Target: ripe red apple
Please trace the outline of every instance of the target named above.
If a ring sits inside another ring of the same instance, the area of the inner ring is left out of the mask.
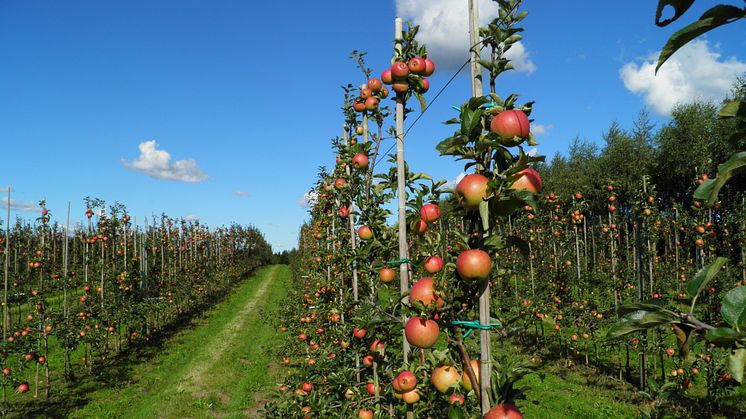
[[[17,387],[17,391],[20,393],[24,393],[28,391],[29,389],[29,385],[26,383],[22,383]]]
[[[410,371],[406,371],[406,370],[397,375],[398,376],[394,379],[398,382],[399,392],[404,393],[408,392],[416,388],[417,380],[415,374]]]
[[[379,97],[382,99],[383,99],[387,98],[389,94],[389,90],[384,86],[385,87],[382,87],[379,93]]]
[[[313,389],[313,384],[309,382],[304,382],[301,387],[302,390],[307,393],[311,392]]]
[[[520,177],[516,180],[515,180],[511,186],[512,189],[517,190],[524,190],[529,191],[533,193],[539,193],[542,188],[542,181],[540,175],[532,168],[527,168],[517,173]]]
[[[382,81],[377,78],[371,78],[370,80],[369,78],[367,85],[370,90],[375,93],[379,92],[383,86]]]
[[[417,234],[424,234],[427,230],[428,226],[426,222],[421,219],[415,223],[414,230]]]
[[[385,342],[378,340],[380,339],[375,339],[371,344],[369,348],[371,352],[375,353],[382,354],[385,350],[386,345]]]
[[[522,419],[523,417],[517,407],[511,404],[500,404],[495,406],[491,409],[485,414],[484,419]]]
[[[429,277],[419,279],[410,289],[410,302],[420,301],[424,306],[428,307],[434,304],[436,307],[440,307],[444,304],[443,299],[435,296],[434,279]]]
[[[371,395],[375,395],[376,389],[376,388],[375,384],[371,382],[372,383],[368,383],[366,387],[367,387],[367,392]],[[378,387],[379,391],[380,391],[380,386]]]
[[[369,111],[374,111],[378,108],[379,100],[378,98],[374,97],[368,97],[365,101],[365,109]]]
[[[355,327],[353,329],[353,336],[356,338],[360,339],[364,338],[366,334],[366,330],[361,328]]]
[[[357,112],[363,112],[365,109],[365,102],[363,101],[354,101],[352,105],[353,109]]]
[[[455,404],[462,405],[465,403],[465,399],[463,395],[454,393],[450,395],[449,400],[449,404]]]
[[[480,174],[470,174],[465,176],[459,183],[456,188],[456,193],[459,199],[459,203],[465,208],[470,209],[477,209],[479,205],[487,195],[487,186],[489,179]]]
[[[436,222],[440,217],[441,213],[438,205],[433,203],[429,203],[422,206],[420,210],[420,215],[422,220],[428,223]]]
[[[334,183],[334,187],[337,189],[341,189],[347,187],[347,182],[346,180],[342,178],[337,178]]]
[[[491,259],[488,253],[480,249],[472,249],[461,252],[459,255],[456,262],[456,268],[460,277],[465,280],[483,280],[488,277],[491,269]]]
[[[434,274],[440,272],[444,267],[444,263],[443,259],[439,256],[430,256],[425,260],[424,264],[424,268],[427,273]]]
[[[360,409],[358,413],[358,418],[361,419],[373,419],[374,415],[374,411],[367,409]]]
[[[373,231],[366,225],[362,226],[358,229],[358,235],[361,240],[368,240],[372,238],[373,236]]]
[[[413,389],[412,391],[406,392],[402,394],[401,395],[403,401],[408,404],[413,404],[419,401],[420,399],[420,395],[417,389]]]
[[[11,369],[7,367],[4,367],[2,371],[3,375],[7,376],[11,374]]]
[[[410,71],[406,63],[400,61],[396,61],[391,67],[391,75],[394,80],[402,80],[406,79]]]
[[[369,159],[367,155],[362,153],[358,153],[353,156],[352,161],[352,167],[356,169],[362,169],[367,168],[369,163]]]
[[[407,93],[409,89],[409,84],[405,81],[395,81],[392,85],[393,90],[398,93],[403,94]]]
[[[405,336],[408,342],[413,346],[426,349],[432,347],[436,342],[439,336],[439,326],[435,321],[414,316],[408,320],[405,326]]]
[[[416,92],[421,94],[426,93],[429,89],[429,82],[427,79],[423,78],[422,80],[421,78],[421,83],[415,83],[414,88]]]
[[[373,94],[373,91],[369,88],[362,88],[360,92],[360,96],[362,99],[366,99],[370,98]]]
[[[524,112],[517,110],[506,110],[496,115],[492,120],[490,124],[490,130],[503,138],[509,138],[518,137],[525,139],[529,137],[530,125],[528,118]]]
[[[473,386],[468,374],[464,371],[461,382],[462,387],[468,392],[472,390]],[[478,360],[470,360],[470,364],[475,375],[477,385],[479,384],[480,376],[480,364]]]
[[[413,57],[408,63],[408,68],[410,72],[419,75],[423,75],[426,69],[426,64],[425,59],[418,57]]]
[[[453,386],[461,380],[461,373],[457,370],[455,366],[447,365],[443,365],[435,368],[432,373],[431,382],[438,391],[443,394],[447,393]]]
[[[350,211],[348,207],[340,207],[338,211],[338,216],[343,219],[348,217],[350,213]]]
[[[379,278],[380,278],[382,282],[387,283],[392,281],[396,277],[396,273],[393,269],[386,267],[387,268],[382,268],[379,272]]]
[[[381,81],[385,84],[389,84],[389,85],[393,83],[393,79],[391,69],[386,69],[388,70],[383,71],[381,75]]]
[[[427,77],[431,76],[434,73],[435,69],[435,65],[433,61],[429,59],[425,59],[426,68],[423,75]]]

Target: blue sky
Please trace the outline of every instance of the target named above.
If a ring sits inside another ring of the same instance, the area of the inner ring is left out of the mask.
[[[465,0],[403,0],[380,2],[323,1],[250,2],[244,1],[47,1],[4,0],[0,2],[0,137],[3,143],[0,188],[13,185],[13,216],[35,217],[32,203],[45,198],[56,219],[62,220],[68,200],[72,202],[73,221],[83,219],[85,195],[123,203],[138,220],[156,214],[196,217],[212,226],[233,222],[257,225],[278,251],[294,247],[298,229],[308,213],[298,202],[314,182],[319,166],[334,164],[329,139],[340,134],[342,85],[366,81],[348,57],[353,49],[368,51],[368,65],[379,75],[390,59],[394,17],[398,14],[422,25],[421,34],[439,68],[431,80],[431,93],[440,90],[466,55]],[[746,41],[743,22],[719,29],[680,53],[652,79],[649,70],[666,38],[684,23],[661,29],[654,26],[655,1],[609,2],[592,9],[587,1],[544,1],[527,1],[524,40],[513,55],[520,70],[499,79],[498,94],[520,93],[522,101],[535,100],[534,115],[540,153],[549,156],[564,151],[575,136],[597,142],[613,120],[628,128],[640,110],[647,106],[657,124],[665,123],[671,104],[695,98],[719,98],[726,92],[735,75],[746,72]],[[455,179],[463,167],[436,154],[433,146],[451,133],[441,122],[454,116],[451,106],[463,103],[471,92],[465,71],[447,89],[415,126],[407,139],[406,156],[413,170],[428,172],[436,178]],[[480,0],[483,21],[495,15],[493,2]],[[709,2],[700,2],[682,19],[692,21]]]

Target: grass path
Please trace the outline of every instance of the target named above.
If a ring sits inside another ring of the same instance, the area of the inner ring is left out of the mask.
[[[274,376],[268,372],[273,362],[268,349],[280,341],[274,330],[262,320],[283,296],[288,285],[290,273],[288,266],[277,265],[264,268],[240,286],[233,294],[197,322],[196,326],[174,336],[165,346],[162,353],[146,363],[133,368],[132,384],[122,388],[104,388],[89,395],[89,402],[81,409],[72,413],[70,417],[121,418],[189,418],[216,417],[250,417],[256,414],[253,408],[257,397],[274,385]]]

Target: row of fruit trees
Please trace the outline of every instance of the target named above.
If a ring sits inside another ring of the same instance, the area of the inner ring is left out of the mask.
[[[234,225],[211,230],[198,222],[161,216],[136,224],[122,204],[107,205],[103,200],[86,198],[85,224],[70,228],[68,211],[66,223],[55,221],[45,202],[41,200],[39,217],[30,223],[19,219],[0,233],[0,274],[4,275],[2,341],[0,345],[0,367],[2,371],[3,411],[23,410],[33,400],[53,396],[53,385],[72,385],[93,372],[106,373],[109,364],[134,343],[146,342],[165,329],[213,304],[249,272],[271,261],[271,248],[257,228]]]
[[[489,73],[489,93],[484,96],[480,77],[474,77],[474,95],[461,104],[458,117],[448,121],[455,131],[436,145],[439,154],[462,161],[467,174],[451,189],[423,173],[411,172],[404,159],[404,120],[416,111],[407,107],[415,98],[425,112],[430,75],[436,70],[425,46],[417,42],[415,25],[397,34],[391,63],[377,79],[364,62],[364,53],[352,53],[367,82],[359,87],[345,87],[343,136],[332,140],[337,162],[332,171],[322,170],[312,190],[311,220],[302,228],[294,271],[298,286],[290,294],[276,325],[288,340],[277,354],[291,372],[265,410],[268,417],[522,417],[514,402],[522,393],[519,382],[545,359],[561,359],[568,369],[582,363],[635,383],[651,401],[647,413],[658,411],[673,394],[683,397],[697,384],[706,389],[708,408],[717,408],[718,397],[742,382],[746,350],[746,233],[744,208],[725,208],[716,204],[717,191],[739,165],[722,166],[717,179],[701,179],[692,208],[660,202],[653,187],[645,186],[633,196],[620,196],[611,178],[607,183],[605,211],[596,214],[580,192],[568,197],[542,191],[542,180],[531,165],[544,157],[525,154],[523,147],[536,145],[530,130],[533,102],[520,100],[517,94],[498,95],[495,80],[512,66],[504,53],[522,38],[520,0],[500,0],[500,15],[480,29],[472,13],[472,62],[474,74]],[[387,139],[396,140],[397,153],[381,152]],[[518,347],[526,356],[508,356],[508,347]],[[393,110],[381,104],[390,94],[391,85]],[[384,126],[393,115],[394,127],[384,133]],[[389,209],[397,201],[398,215]]]

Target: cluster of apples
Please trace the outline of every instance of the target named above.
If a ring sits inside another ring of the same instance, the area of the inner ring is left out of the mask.
[[[389,92],[380,79],[376,78],[371,78],[364,87],[360,89],[360,95],[354,100],[352,105],[354,110],[358,112],[371,111],[377,111],[380,100],[384,99],[388,96]]]
[[[441,215],[440,209],[437,204],[429,203],[424,205],[420,209],[420,218],[415,225],[414,230],[419,234],[423,234],[427,229],[429,224],[433,223],[439,219]]]
[[[408,92],[410,86],[418,93],[426,93],[429,89],[429,82],[425,77],[431,76],[435,70],[435,65],[432,60],[420,57],[414,57],[407,62],[401,61],[394,62],[390,68],[382,73],[381,80],[386,84],[392,85],[392,89],[397,93],[404,94]]]

